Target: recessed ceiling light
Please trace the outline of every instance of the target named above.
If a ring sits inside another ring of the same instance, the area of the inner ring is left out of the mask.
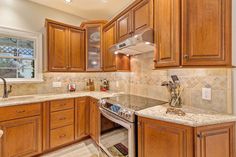
[[[102,0],[103,3],[107,3],[109,1],[107,0]]]
[[[66,2],[64,3],[68,3],[67,4],[72,2],[72,0],[63,0]]]

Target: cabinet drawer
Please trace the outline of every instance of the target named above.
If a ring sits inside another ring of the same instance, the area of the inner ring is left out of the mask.
[[[17,106],[5,107],[1,107],[0,110],[0,121],[4,121],[14,119],[28,117],[39,115],[40,115],[41,111],[41,104],[39,103],[37,103],[35,104],[21,105]]]
[[[51,130],[50,135],[50,146],[51,148],[63,145],[64,144],[71,142],[74,140],[74,126],[72,125],[64,127],[57,129]]]
[[[68,125],[70,125],[74,123],[74,110],[72,109],[68,110],[67,110],[56,112],[51,113],[51,119],[50,117],[51,124],[50,122],[51,126],[51,129],[56,129],[54,128],[62,127]]]
[[[65,100],[61,100],[51,101],[50,104],[50,108],[51,112],[63,110],[67,109],[71,109],[74,108],[74,99],[63,99]]]

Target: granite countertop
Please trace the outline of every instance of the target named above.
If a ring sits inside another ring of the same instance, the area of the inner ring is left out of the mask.
[[[189,106],[185,106],[181,109],[187,114],[185,116],[181,116],[170,114],[166,114],[167,108],[169,107],[166,103],[166,105],[157,106],[149,108],[136,112],[136,115],[143,117],[159,120],[169,122],[180,124],[193,127],[197,127],[209,125],[220,124],[220,123],[235,122],[236,120],[236,116],[231,115],[227,114],[221,114],[216,112],[210,111],[208,111],[201,109]]]
[[[84,91],[79,92],[70,93],[52,94],[41,94],[33,95],[17,96],[13,96],[6,99],[4,99],[0,98],[0,107],[12,106],[17,105],[27,104],[32,103],[36,103],[48,101],[63,99],[74,98],[88,96],[98,99],[100,99],[106,97],[111,97],[120,93],[114,92],[101,92],[97,91],[91,92],[86,91]]]

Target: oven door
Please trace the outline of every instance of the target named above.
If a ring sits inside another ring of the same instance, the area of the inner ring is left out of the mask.
[[[135,139],[135,135],[134,130],[135,132],[134,124],[127,121],[108,111],[100,107],[100,111],[102,115],[101,118],[101,125],[100,140],[99,144],[102,149],[106,152],[109,157],[118,157],[116,156],[123,157],[134,157],[135,155],[135,149],[134,145]]]

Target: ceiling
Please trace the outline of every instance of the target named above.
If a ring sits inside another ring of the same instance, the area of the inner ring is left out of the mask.
[[[78,16],[79,16],[85,19],[109,19],[111,18],[124,8],[135,0],[72,0],[72,3],[65,4],[64,0],[30,0],[30,1],[43,5],[56,9]]]

